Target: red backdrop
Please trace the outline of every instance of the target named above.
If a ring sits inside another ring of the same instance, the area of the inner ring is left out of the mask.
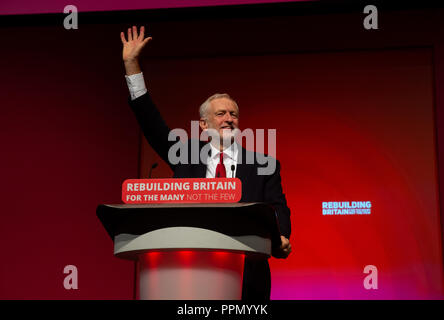
[[[189,120],[196,120],[199,103],[215,92],[228,92],[240,105],[240,129],[277,129],[277,156],[282,165],[283,188],[292,212],[292,240],[294,253],[285,261],[271,260],[273,280],[272,299],[373,298],[379,299],[426,298],[442,297],[442,270],[441,239],[438,198],[431,51],[426,49],[386,50],[368,52],[354,52],[246,57],[150,62],[145,66],[149,88],[171,127],[190,128]],[[322,214],[322,202],[372,201],[371,215],[329,216]],[[366,276],[363,272],[365,265],[374,265],[378,268],[379,289],[367,291],[362,282]],[[162,161],[149,157],[149,149],[145,143],[141,163],[145,165],[143,172],[147,172],[153,161]],[[153,176],[167,176],[171,174],[165,163]]]
[[[442,297],[442,253],[438,202],[436,144],[442,150],[443,70],[444,52],[438,30],[444,30],[443,25],[429,25],[436,11],[407,14],[385,13],[384,28],[374,34],[362,30],[362,14],[241,19],[162,22],[153,23],[152,53],[143,58],[149,88],[171,127],[182,127],[197,116],[197,108],[206,97],[217,91],[229,92],[240,103],[242,128],[277,128],[277,155],[282,163],[283,186],[292,212],[294,254],[287,260],[272,260],[273,298],[417,298]],[[138,126],[126,102],[127,95],[120,55],[119,32],[128,26],[114,24],[80,25],[79,30],[66,31],[61,25],[0,28],[3,44],[0,58],[1,82],[2,202],[0,233],[3,246],[0,268],[0,299],[131,299],[133,295],[133,264],[113,258],[111,241],[94,214],[98,203],[120,203],[120,188],[123,180],[139,176],[139,158],[143,156],[142,175],[155,158],[145,148],[140,155]],[[322,216],[323,201],[371,201],[373,206],[370,216]],[[64,290],[63,267],[74,264],[79,269],[79,290]],[[379,290],[363,289],[364,265],[375,265],[379,272]],[[166,176],[170,173],[162,163],[153,177]],[[372,50],[381,47],[402,47],[394,50]],[[412,17],[425,20],[411,26]],[[421,49],[411,49],[416,45],[427,45]]]

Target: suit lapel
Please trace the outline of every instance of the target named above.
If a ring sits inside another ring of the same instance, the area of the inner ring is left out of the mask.
[[[246,164],[246,150],[242,147],[239,145],[238,161],[236,171],[236,178],[238,178],[244,183],[251,173],[254,168],[254,165],[250,164]]]
[[[204,162],[203,164],[199,159],[199,164],[193,165],[193,173],[192,177],[199,178],[206,178],[207,166]],[[207,144],[207,142],[199,141],[199,152],[201,151],[203,147]]]
[[[206,176],[207,166],[204,164],[202,163],[198,163],[200,164],[195,165],[193,169],[194,169],[194,174],[192,176],[196,178],[205,178]]]

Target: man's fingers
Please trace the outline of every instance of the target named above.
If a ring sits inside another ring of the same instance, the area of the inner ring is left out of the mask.
[[[281,247],[282,251],[286,254],[287,257],[291,252],[291,245],[289,239],[283,236],[281,236]]]
[[[144,26],[141,26],[140,29],[139,37],[138,38],[139,40],[143,40],[144,38]]]
[[[282,236],[281,237],[281,248],[283,249],[287,247],[288,247],[288,246],[290,243],[288,239],[286,237]]]
[[[132,35],[131,28],[128,28],[128,41],[132,41],[133,40]]]
[[[124,32],[120,32],[122,33],[120,34],[122,43],[125,44],[127,42],[125,38]]]
[[[148,37],[144,40],[145,30],[144,26],[140,26],[140,30],[139,34],[136,26],[132,26],[131,28],[128,28],[127,33],[128,40],[126,40],[123,31],[121,34],[121,39],[124,44],[128,42],[130,42],[134,40],[138,40],[141,41],[143,46],[149,41],[152,40],[152,37]]]
[[[291,252],[292,252],[291,245],[289,246],[288,247],[283,249],[283,251],[287,257],[288,257]]]
[[[152,41],[152,37],[147,37],[142,43],[143,46],[147,45],[145,44],[148,43],[151,39]]]

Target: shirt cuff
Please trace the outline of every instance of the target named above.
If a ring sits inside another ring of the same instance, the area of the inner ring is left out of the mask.
[[[134,100],[139,97],[143,95],[147,92],[143,75],[142,71],[141,73],[136,74],[128,76],[126,74],[125,77],[127,83],[131,98],[131,100]]]

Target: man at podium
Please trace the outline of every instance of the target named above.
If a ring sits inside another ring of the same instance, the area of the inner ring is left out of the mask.
[[[208,98],[199,109],[200,115],[199,124],[202,130],[211,130],[219,135],[220,139],[212,139],[210,145],[208,156],[204,161],[194,164],[189,161],[177,164],[169,159],[169,151],[174,142],[167,139],[171,130],[164,121],[152,100],[146,88],[143,75],[139,63],[139,57],[142,50],[152,37],[145,37],[143,25],[139,30],[134,26],[127,30],[127,37],[122,31],[121,38],[123,46],[123,60],[126,72],[126,79],[130,94],[129,103],[148,142],[163,160],[167,162],[173,171],[175,178],[197,178],[236,177],[242,181],[242,197],[240,202],[263,202],[268,203],[274,207],[278,220],[281,237],[280,257],[285,258],[291,253],[291,245],[289,239],[291,230],[290,219],[290,212],[282,189],[279,162],[274,159],[275,163],[274,170],[266,174],[258,174],[263,162],[256,161],[258,155],[247,150],[233,141],[233,132],[238,129],[239,121],[239,109],[236,102],[227,94],[216,94]],[[246,258],[244,266],[242,299],[255,299],[266,300],[270,299],[271,283],[270,269],[267,260],[256,261]],[[189,149],[188,156],[193,152],[199,152],[207,143],[199,141],[199,150]],[[246,163],[238,159],[254,159],[253,163]]]

